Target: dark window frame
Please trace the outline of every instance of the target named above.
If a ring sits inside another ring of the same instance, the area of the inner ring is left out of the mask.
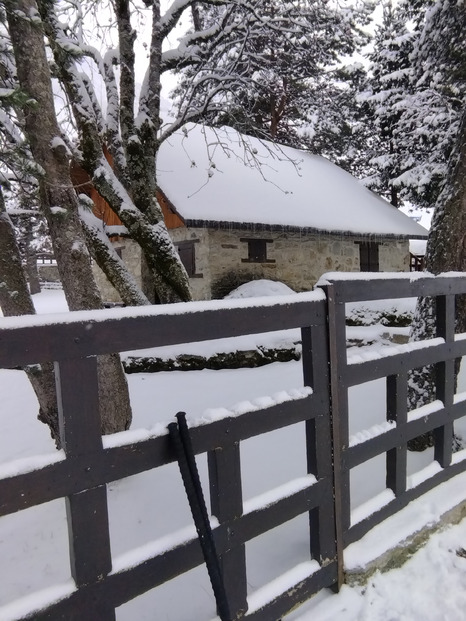
[[[186,240],[175,242],[174,243],[179,255],[182,262],[187,272],[189,278],[203,278],[203,274],[199,273],[196,273],[196,261],[195,244],[200,242],[197,238],[192,240]]]
[[[363,272],[380,272],[379,259],[379,248],[380,244],[378,242],[366,241],[360,241],[355,243],[357,243],[359,247],[360,271]]]
[[[275,259],[267,259],[267,244],[273,243],[273,239],[257,238],[240,238],[240,241],[248,244],[248,259],[240,259],[244,263],[276,263]]]

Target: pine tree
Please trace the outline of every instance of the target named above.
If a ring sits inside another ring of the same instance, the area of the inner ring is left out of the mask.
[[[389,200],[395,206],[399,206],[406,193],[405,188],[397,181],[405,170],[404,152],[400,144],[400,121],[403,111],[406,95],[409,91],[412,69],[411,58],[414,42],[414,33],[407,28],[408,15],[403,4],[395,8],[390,0],[383,4],[383,16],[381,24],[376,29],[372,51],[368,57],[371,62],[364,91],[359,95],[359,101],[364,103],[365,122],[371,129],[371,141],[367,143],[367,161],[373,172],[368,183],[369,187]]]
[[[367,39],[359,27],[367,21],[367,10],[347,6],[344,10],[323,0],[265,0],[260,7],[261,20],[257,21],[257,16],[238,5],[229,15],[226,28],[232,28],[232,35],[224,41],[224,46],[212,57],[211,64],[226,76],[237,75],[239,79],[234,89],[221,88],[214,94],[208,120],[213,125],[229,125],[241,132],[295,146],[311,145],[318,127],[335,128],[335,120],[324,120],[326,112],[331,116],[332,106],[338,88],[332,80],[332,72],[341,67],[341,59],[350,54]],[[181,82],[175,93],[180,115],[196,85],[195,97],[202,99],[213,87],[204,74],[209,68],[205,66],[200,71],[194,66],[181,71]],[[218,7],[198,7],[193,13],[194,28],[205,28],[215,22],[219,12]],[[320,149],[316,141],[314,150]]]
[[[465,2],[453,0],[438,0],[434,1],[419,1],[415,6],[416,13],[409,7],[415,22],[415,40],[411,60],[413,66],[410,88],[400,106],[403,110],[397,129],[398,146],[403,155],[402,174],[393,182],[405,187],[412,201],[425,206],[433,206],[445,183],[448,162],[459,130],[461,115],[466,103],[466,89],[465,84],[466,66],[465,61],[466,55]]]
[[[431,158],[426,158],[426,187],[429,183],[437,190],[441,189],[437,199],[426,251],[426,269],[435,274],[450,271],[466,271],[466,107],[465,103],[466,83],[466,3],[447,0],[438,0],[426,13],[426,21],[416,52],[418,67],[422,67],[424,71],[418,81],[419,90],[417,100],[422,112],[430,111],[419,134],[432,144]],[[408,397],[410,408],[414,409],[430,401],[435,393],[435,368],[414,369],[410,377]],[[431,297],[419,300],[412,332],[413,339],[434,337],[432,318],[435,312],[435,304]],[[456,307],[456,332],[466,332],[466,300],[460,295]],[[422,449],[431,443],[432,438],[426,437],[416,442],[415,448]],[[432,142],[426,133],[429,127],[436,132]],[[416,111],[412,111],[412,117],[416,119]]]

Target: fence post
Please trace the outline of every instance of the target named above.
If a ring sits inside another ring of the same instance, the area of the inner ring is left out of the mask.
[[[331,425],[333,456],[333,481],[334,485],[336,546],[338,569],[338,579],[337,586],[338,590],[344,583],[343,552],[345,535],[350,526],[350,475],[348,470],[342,467],[343,452],[349,444],[348,407],[347,387],[344,381],[343,372],[346,366],[346,324],[345,305],[336,299],[335,285],[331,283],[323,287],[327,298],[329,358],[330,367]]]
[[[437,363],[435,371],[436,387],[436,397],[443,402],[446,412],[450,411],[454,401],[455,385],[455,359],[441,361]],[[452,343],[454,340],[455,324],[455,295],[445,295],[436,297],[436,328],[437,336],[444,338],[446,343]],[[448,422],[434,430],[434,459],[444,468],[450,465],[452,457],[452,448],[454,432],[454,427],[453,422]]]
[[[83,474],[92,468],[92,455],[102,450],[97,371],[97,357],[91,357],[60,361],[55,364],[61,442],[67,458],[76,459],[82,463]],[[97,582],[111,571],[111,558],[106,485],[101,485],[67,497],[66,502],[70,550],[71,573],[78,587]],[[109,607],[105,609],[105,616],[100,616],[98,621],[115,621],[115,608]],[[89,609],[87,618],[92,618],[93,612]]]
[[[312,418],[306,421],[306,443],[308,472],[314,475],[319,480],[326,478],[330,483],[324,502],[309,512],[311,557],[317,560],[323,565],[336,559],[336,542],[332,463],[332,448],[330,422],[330,396],[327,332],[323,325],[301,328],[302,346],[302,358],[304,385],[312,387],[319,409]]]
[[[407,392],[408,376],[407,371],[396,375],[387,377],[386,385],[387,421],[395,421],[398,429],[403,429],[407,422]],[[406,491],[407,483],[407,445],[406,442],[386,452],[386,486],[394,492],[397,497]]]
[[[243,510],[240,458],[240,451],[239,442],[208,452],[208,463],[211,505],[212,514],[216,516],[220,523],[233,521],[241,517]],[[240,619],[247,611],[247,585],[245,544],[234,545],[235,529],[229,529],[229,539],[233,542],[231,549],[220,556],[220,563],[229,607],[233,618]]]

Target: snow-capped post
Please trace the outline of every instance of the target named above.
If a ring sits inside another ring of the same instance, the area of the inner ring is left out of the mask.
[[[177,460],[193,518],[216,601],[218,613],[222,621],[233,621],[230,611],[218,555],[216,551],[215,544],[203,493],[194,453],[184,411],[176,414],[177,422],[169,423],[168,428]]]

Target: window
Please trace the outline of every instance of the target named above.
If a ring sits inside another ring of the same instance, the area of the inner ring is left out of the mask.
[[[248,259],[242,259],[242,262],[255,263],[275,263],[275,259],[267,259],[267,243],[272,243],[274,240],[266,239],[259,239],[241,238],[240,241],[248,244]]]
[[[175,245],[178,251],[181,260],[186,270],[189,277],[199,276],[195,272],[195,244],[194,246],[196,240],[191,240],[189,241],[185,241],[177,242]]]
[[[379,244],[372,242],[356,242],[359,244],[360,264],[360,271],[365,272],[379,272]]]

